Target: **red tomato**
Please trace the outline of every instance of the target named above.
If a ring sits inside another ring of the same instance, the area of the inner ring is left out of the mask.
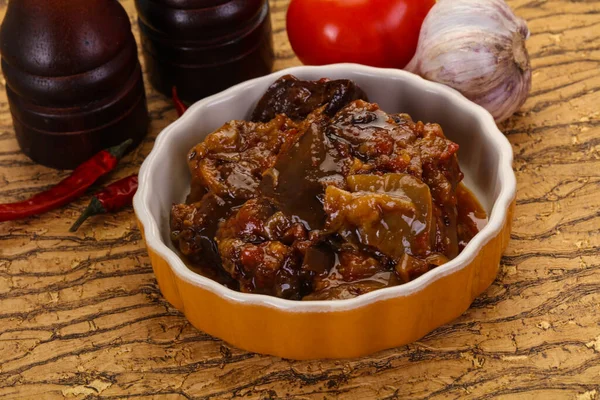
[[[381,67],[404,68],[415,54],[422,23],[431,7],[435,4],[435,0],[292,0],[287,13],[287,30],[290,41],[296,54],[303,63],[317,65],[342,62],[352,62]]]

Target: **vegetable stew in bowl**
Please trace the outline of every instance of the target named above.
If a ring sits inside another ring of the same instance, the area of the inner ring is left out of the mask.
[[[446,138],[440,125],[415,122],[407,114],[388,114],[369,101],[367,95],[354,82],[347,80],[300,81],[292,76],[284,76],[274,83],[259,102],[249,121],[230,121],[188,152],[188,163],[192,176],[191,191],[185,204],[174,204],[171,213],[171,238],[192,270],[236,290],[295,300],[347,299],[381,288],[403,284],[456,257],[487,221],[487,216],[477,200],[461,182],[463,178],[456,156],[459,146]]]

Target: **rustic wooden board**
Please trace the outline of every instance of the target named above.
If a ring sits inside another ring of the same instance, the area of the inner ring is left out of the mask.
[[[131,210],[110,217],[93,219],[77,234],[68,234],[68,227],[89,200],[88,196],[58,211],[22,222],[0,224],[0,398],[123,397],[168,398],[356,398],[454,398],[485,399],[494,397],[600,399],[600,0],[509,0],[511,6],[528,21],[532,34],[529,44],[535,70],[533,94],[520,113],[502,126],[515,149],[519,191],[513,235],[497,281],[462,317],[416,343],[357,360],[298,362],[246,353],[194,329],[160,295]],[[0,202],[22,199],[59,181],[68,174],[37,166],[20,153],[13,132],[4,90],[0,94]],[[123,177],[135,171],[152,147],[155,135],[177,117],[168,101],[148,88],[153,132],[113,177]],[[272,2],[278,69],[299,64],[288,44],[285,29],[286,0]],[[133,0],[121,1],[135,21]],[[0,0],[0,17],[5,12],[6,0]]]

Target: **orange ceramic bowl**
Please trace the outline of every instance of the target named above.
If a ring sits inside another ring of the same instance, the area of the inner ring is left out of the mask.
[[[459,317],[496,277],[502,252],[507,245],[517,184],[512,168],[512,148],[497,127],[491,115],[453,90],[399,70],[381,69],[349,64],[319,67],[297,67],[243,83],[196,103],[177,121],[165,129],[158,137],[153,150],[144,163],[139,174],[140,186],[134,201],[135,210],[161,291],[167,300],[183,313],[195,327],[242,349],[294,359],[343,358],[356,357],[415,341],[434,329]],[[186,162],[187,152],[210,133],[231,119],[245,119],[269,85],[284,74],[292,74],[302,79],[343,78],[355,80],[386,113],[407,112],[416,120],[440,123],[447,136],[460,145],[459,158],[467,186],[475,193],[490,217],[489,224],[474,238],[457,258],[404,285],[379,290],[348,300],[301,302],[233,291],[188,269],[170,241],[169,217],[172,203],[183,202],[189,191],[190,177]]]

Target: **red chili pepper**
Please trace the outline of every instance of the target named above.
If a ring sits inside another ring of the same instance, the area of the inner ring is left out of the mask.
[[[16,220],[43,213],[60,207],[81,196],[95,181],[115,168],[119,160],[133,141],[130,139],[119,145],[103,150],[76,168],[71,175],[52,188],[44,192],[40,193],[25,201],[6,204],[0,204],[0,222]]]
[[[132,175],[111,184],[95,195],[88,206],[70,229],[70,232],[75,232],[82,225],[85,220],[91,216],[115,212],[124,207],[131,204],[138,187],[138,179],[137,175]]]
[[[186,112],[188,108],[180,99],[177,92],[177,89],[174,85],[172,88],[172,100],[179,117],[180,117]]]

